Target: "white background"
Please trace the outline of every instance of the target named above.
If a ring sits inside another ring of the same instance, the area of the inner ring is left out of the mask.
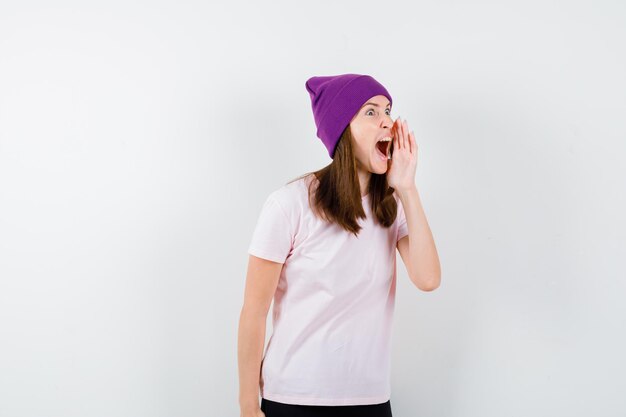
[[[421,292],[412,285],[400,263],[393,345],[392,406],[395,417],[625,416],[626,286],[626,168],[626,7],[622,1],[597,1],[263,2],[1,2],[0,6],[0,416],[238,416],[237,329],[245,279],[248,243],[266,194],[297,176],[330,163],[326,150],[317,137],[305,81],[309,76],[360,73],[373,75],[394,97],[393,117],[405,118],[415,132],[419,149],[416,181],[442,262],[442,285],[432,293]]]

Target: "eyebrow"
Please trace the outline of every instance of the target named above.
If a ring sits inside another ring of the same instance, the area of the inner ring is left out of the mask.
[[[379,107],[379,105],[375,103],[371,102],[369,102],[365,103],[362,107],[365,107],[367,105],[372,105],[378,107]],[[390,106],[390,104],[389,102],[386,106],[386,107]]]

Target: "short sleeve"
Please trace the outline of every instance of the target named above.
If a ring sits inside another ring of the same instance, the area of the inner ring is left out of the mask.
[[[397,230],[398,230],[396,242],[402,238],[408,235],[408,230],[406,218],[402,203],[400,200],[397,200],[397,219],[396,219],[398,226]]]
[[[289,219],[286,213],[271,194],[266,200],[262,208],[256,224],[248,250],[249,254],[283,264],[292,248],[292,233]]]

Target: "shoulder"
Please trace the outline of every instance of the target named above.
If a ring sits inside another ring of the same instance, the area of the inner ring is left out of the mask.
[[[265,217],[270,218],[273,225],[274,233],[284,227],[294,239],[300,231],[303,219],[307,216],[308,204],[308,190],[307,185],[309,181],[305,178],[301,178],[285,184],[275,189],[269,193],[264,204],[263,213],[267,213]]]
[[[285,184],[274,190],[268,195],[267,199],[275,202],[284,209],[287,213],[296,211],[301,211],[303,207],[303,203],[308,202],[308,178],[304,177]]]

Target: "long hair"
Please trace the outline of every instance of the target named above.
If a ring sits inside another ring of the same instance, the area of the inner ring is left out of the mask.
[[[349,232],[358,235],[361,228],[356,219],[366,217],[362,204],[362,200],[356,166],[356,159],[352,146],[352,136],[349,124],[344,130],[337,145],[332,163],[316,171],[306,173],[288,182],[290,183],[306,177],[313,176],[316,181],[310,181],[308,192],[309,196],[309,204],[314,213],[320,218],[328,222],[335,223]],[[396,219],[397,213],[397,202],[393,196],[394,188],[388,185],[386,173],[381,174],[371,173],[368,189],[370,206],[376,222],[385,227],[390,227]]]

